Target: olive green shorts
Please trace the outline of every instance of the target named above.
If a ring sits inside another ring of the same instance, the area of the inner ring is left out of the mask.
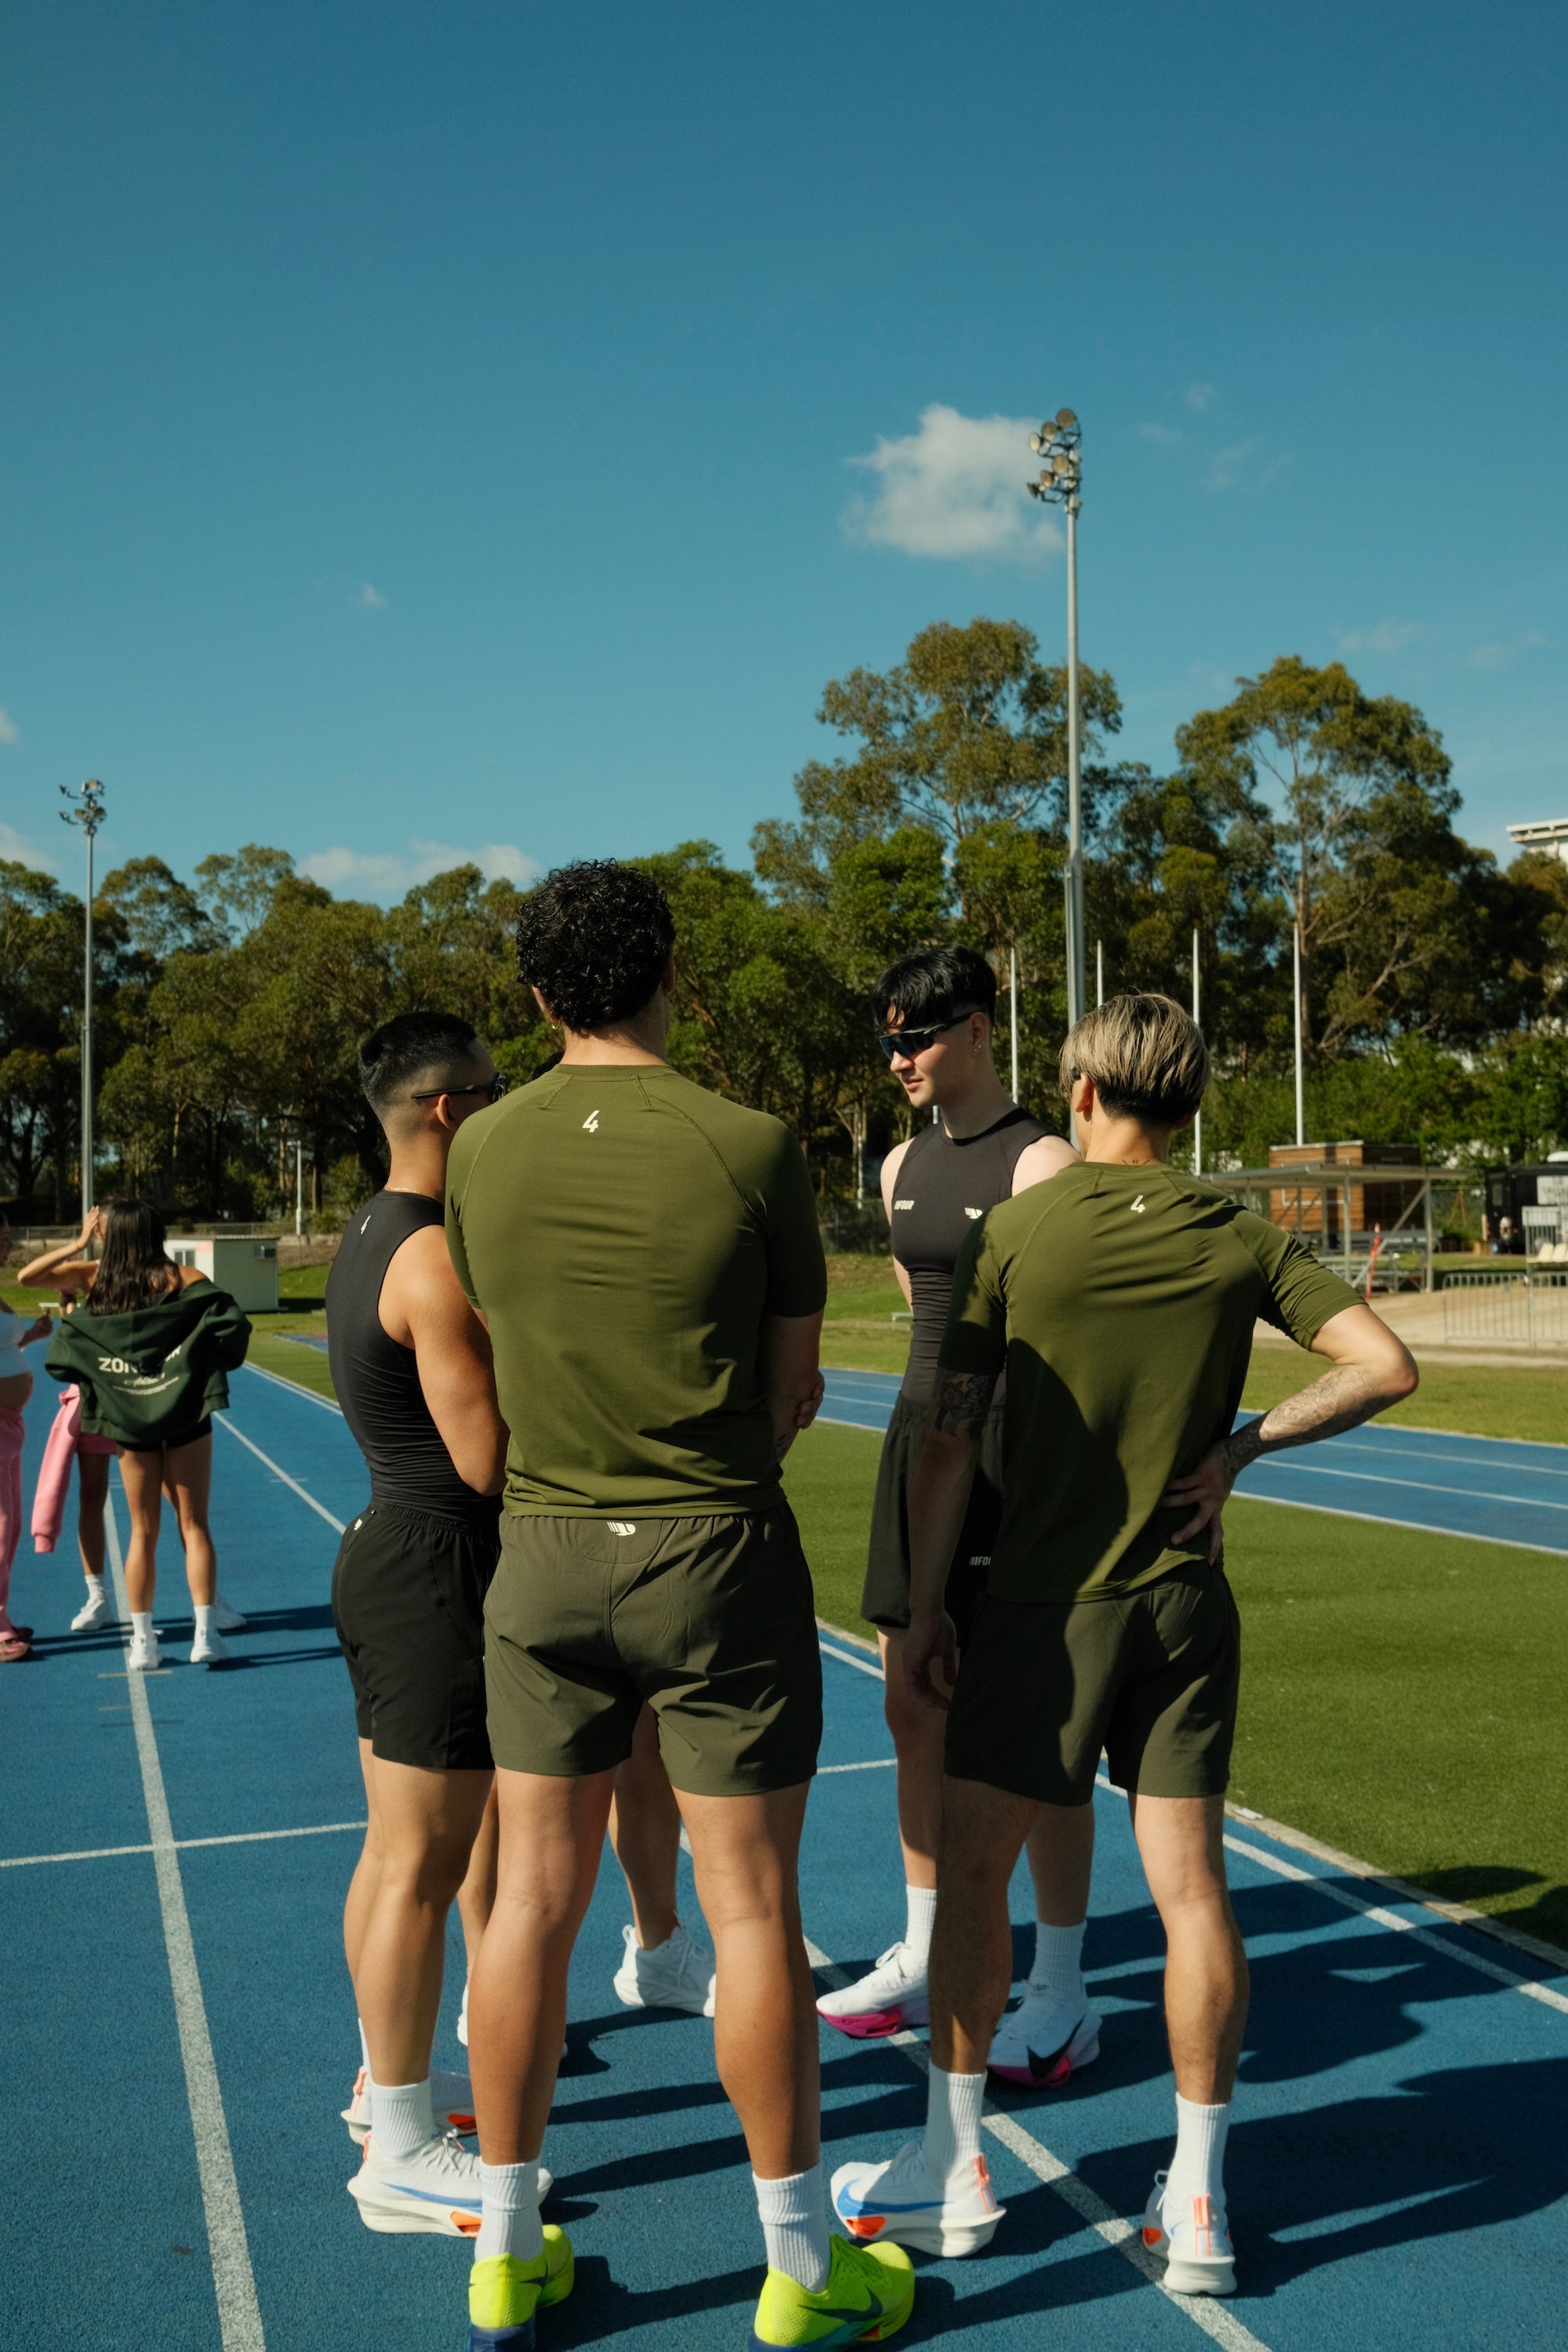
[[[761,1794],[796,1786],[814,1776],[822,1725],[822,1675],[811,1579],[792,1511],[783,1502],[766,1512],[622,1520],[562,1516],[502,1516],[500,1559],[485,1602],[485,1665],[489,1738],[498,1768],[573,1778],[612,1769],[630,1755],[634,1726],[645,1702],[656,1717],[661,1755],[674,1788],[696,1795]]]
[[[900,1394],[894,1402],[880,1457],[872,1513],[860,1613],[868,1622],[891,1631],[908,1629],[910,1571],[908,1496],[910,1473],[919,1438],[930,1416],[929,1400]],[[1002,1508],[1002,1412],[994,1405],[984,1429],[964,1522],[948,1577],[944,1601],[963,1648],[985,1587]]]
[[[1152,1798],[1222,1795],[1227,1784],[1239,1690],[1240,1646],[1237,1610],[1222,1568],[1180,1568],[1130,1594],[1060,1604],[984,1598],[961,1662],[946,1729],[946,1771],[1041,1802],[1072,1807],[1089,1801],[1102,1748],[1114,1785]]]

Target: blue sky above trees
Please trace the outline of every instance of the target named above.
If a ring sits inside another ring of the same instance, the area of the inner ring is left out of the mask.
[[[794,772],[835,748],[812,718],[826,680],[892,663],[929,621],[1020,617],[1059,658],[1063,578],[1054,527],[1022,499],[1028,423],[1066,401],[1085,419],[1084,658],[1114,674],[1127,714],[1118,752],[1167,766],[1175,726],[1283,652],[1346,662],[1369,690],[1413,699],[1446,737],[1470,837],[1506,854],[1508,820],[1568,814],[1562,228],[1568,19],[1555,5],[1328,5],[1309,13],[1113,0],[1072,20],[1028,5],[800,6],[416,5],[137,9],[63,4],[12,17],[3,99],[5,564],[0,568],[0,851],[76,870],[55,787],[97,772],[110,788],[109,859],[160,854],[179,870],[250,838],[284,843],[332,889],[386,897],[464,855],[512,876],[580,852],[648,852],[701,834],[740,860],[755,821],[792,814]]]

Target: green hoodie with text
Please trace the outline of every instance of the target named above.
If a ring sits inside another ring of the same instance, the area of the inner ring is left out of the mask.
[[[226,1374],[245,1361],[252,1326],[231,1297],[204,1278],[158,1304],[124,1314],[98,1315],[86,1303],[60,1323],[48,1349],[45,1367],[55,1379],[79,1386],[82,1432],[129,1444],[152,1446],[179,1437],[228,1402]]]

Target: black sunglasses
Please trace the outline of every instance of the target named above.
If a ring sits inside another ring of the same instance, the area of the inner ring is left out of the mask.
[[[411,1095],[410,1100],[420,1103],[439,1099],[443,1096],[457,1097],[476,1095],[483,1096],[492,1103],[502,1097],[508,1090],[508,1081],[498,1075],[492,1081],[467,1087],[448,1087]]]
[[[968,1019],[976,1008],[970,1008],[952,1016],[947,1021],[929,1027],[884,1031],[876,1041],[889,1065],[897,1057],[912,1057],[925,1051],[941,1036]]]

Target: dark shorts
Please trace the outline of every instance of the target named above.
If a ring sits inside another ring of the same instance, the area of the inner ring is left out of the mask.
[[[111,1447],[117,1442],[121,1451],[138,1454],[157,1453],[195,1443],[212,1435],[212,1419],[208,1414],[184,1431],[154,1440],[131,1441],[106,1441]],[[84,1444],[96,1446],[98,1441],[89,1439]]]
[[[711,1796],[766,1793],[802,1784],[814,1775],[822,1724],[822,1683],[812,1583],[792,1511],[783,1503],[764,1512],[611,1521],[601,1517],[506,1515],[501,1525],[501,1559],[485,1607],[489,1734],[498,1767],[528,1773],[578,1777],[610,1769],[630,1755],[634,1726],[645,1702],[655,1713],[663,1763],[676,1790]]]
[[[379,1759],[432,1770],[489,1769],[491,1759],[486,1727],[483,1611],[499,1549],[495,1522],[471,1524],[379,1502],[366,1507],[344,1533],[334,1567],[331,1594],[334,1622],[353,1686],[358,1733]]]
[[[1180,1569],[1130,1594],[1064,1604],[1019,1602],[986,1596],[962,1656],[946,1732],[946,1771],[1041,1802],[1075,1806],[1089,1801],[1102,1748],[1114,1785],[1152,1798],[1223,1795],[1227,1784],[1239,1690],[1240,1645],[1237,1610],[1222,1568]]]
[[[921,1431],[929,1416],[929,1401],[900,1395],[895,1402],[882,1448],[874,1498],[861,1613],[868,1622],[889,1630],[907,1630],[910,1620],[909,1474]],[[985,1587],[1002,1507],[1002,1413],[994,1407],[985,1423],[966,1517],[947,1583],[945,1603],[963,1647]]]

